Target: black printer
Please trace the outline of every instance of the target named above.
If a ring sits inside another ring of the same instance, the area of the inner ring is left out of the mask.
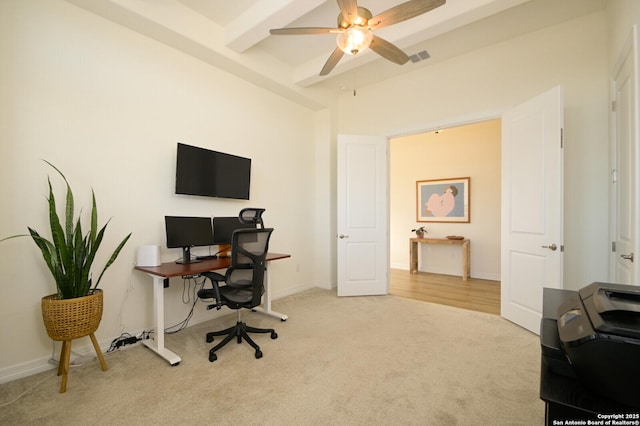
[[[613,284],[595,282],[581,289],[561,305],[558,310],[557,331],[561,349],[571,365],[570,369],[557,368],[556,372],[570,376],[574,375],[588,387],[598,394],[635,408],[640,408],[640,286]]]

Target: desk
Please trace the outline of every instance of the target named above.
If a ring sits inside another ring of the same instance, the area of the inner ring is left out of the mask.
[[[462,249],[462,277],[463,281],[466,281],[470,275],[470,239],[464,239],[429,238],[410,238],[410,271],[413,275],[418,272],[418,244],[456,245],[460,245]]]
[[[208,259],[197,263],[179,264],[172,262],[163,263],[159,266],[136,266],[135,269],[148,274],[153,279],[153,297],[156,338],[142,341],[145,345],[173,365],[177,365],[181,360],[179,356],[166,348],[164,344],[164,280],[174,277],[189,275],[195,275],[211,271],[229,268],[230,262],[230,257],[219,257],[214,259]],[[265,270],[265,292],[263,298],[263,305],[253,309],[265,314],[279,318],[284,321],[289,317],[285,315],[271,310],[271,294],[268,273]],[[267,262],[280,259],[289,258],[290,254],[268,253],[266,258]]]

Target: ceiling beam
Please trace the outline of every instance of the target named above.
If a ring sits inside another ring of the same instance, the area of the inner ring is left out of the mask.
[[[240,54],[269,36],[269,29],[283,27],[298,19],[312,10],[326,2],[328,0],[260,0],[227,25],[225,31],[225,46]]]
[[[164,0],[160,2],[150,2],[146,0],[65,0],[79,7],[153,39],[240,78],[311,109],[318,110],[325,108],[328,101],[327,95],[318,90],[312,91],[294,85],[288,76],[291,71],[286,65],[260,52],[249,52],[241,55],[228,49],[223,43],[223,28],[175,0]]]

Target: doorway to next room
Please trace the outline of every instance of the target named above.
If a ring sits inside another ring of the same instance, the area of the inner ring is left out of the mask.
[[[497,118],[489,120],[389,139],[389,182],[390,294],[495,314],[500,314],[500,290],[501,166],[501,120]],[[469,177],[469,223],[441,222],[417,222],[417,182]],[[410,231],[424,225],[428,231],[427,238],[443,238],[449,235],[460,235],[471,240],[471,279],[463,282],[459,274],[461,254],[456,247],[421,245],[418,274],[409,274],[409,238],[416,236]]]

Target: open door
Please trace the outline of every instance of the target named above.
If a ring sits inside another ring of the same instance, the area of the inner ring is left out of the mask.
[[[639,154],[637,149],[639,140],[638,129],[636,124],[638,96],[638,76],[637,65],[638,43],[637,27],[634,26],[632,32],[628,38],[617,61],[613,77],[613,90],[612,119],[613,129],[611,155],[612,162],[611,185],[612,200],[611,205],[611,280],[615,283],[631,285],[638,285],[640,255],[638,246],[639,242],[638,215],[639,208],[637,192]]]
[[[388,244],[388,229],[387,170],[388,166],[386,137],[376,136],[338,135],[337,170],[337,260],[338,296],[379,295],[388,294],[388,273],[389,267]]]
[[[501,256],[501,316],[539,335],[540,320],[542,315],[543,287],[562,288],[563,258],[563,94],[562,87],[557,87],[506,112],[502,118],[502,169]]]

